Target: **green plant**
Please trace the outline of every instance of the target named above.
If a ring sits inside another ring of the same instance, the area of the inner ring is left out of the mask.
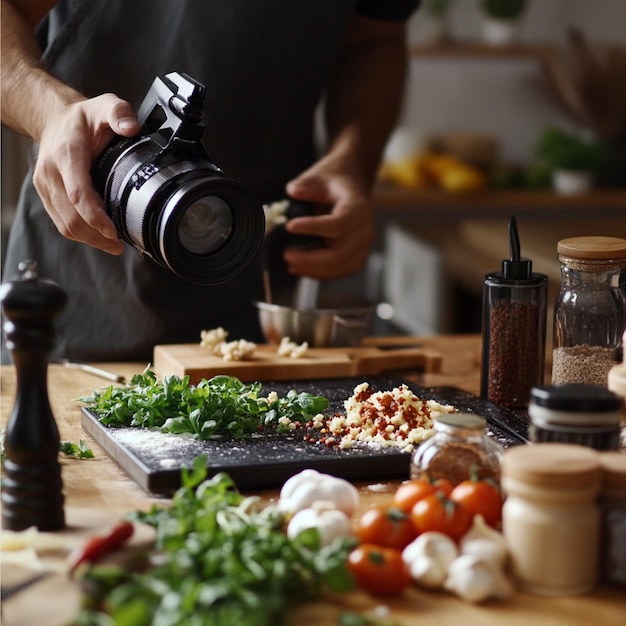
[[[515,19],[521,16],[527,4],[527,0],[481,0],[481,6],[484,13],[489,16],[498,19]]]
[[[585,139],[574,133],[567,132],[557,128],[551,127],[544,130],[535,147],[535,155],[540,162],[552,169],[581,170],[594,171],[603,163],[606,157],[606,147],[603,141],[595,139]]]
[[[424,7],[431,16],[440,18],[446,15],[454,1],[455,0],[427,0]]]

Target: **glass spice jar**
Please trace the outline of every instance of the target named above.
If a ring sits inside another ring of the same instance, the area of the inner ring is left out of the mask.
[[[502,487],[506,497],[503,507],[503,532],[510,557],[512,574],[519,588],[531,593],[559,596],[583,594],[595,587],[598,577],[600,529],[600,512],[596,501],[600,488],[601,474],[600,453],[587,447],[572,444],[545,443],[536,445],[518,446],[507,449],[502,457]]]
[[[603,472],[602,477],[602,488],[600,496],[601,514],[601,571],[603,580],[610,584],[626,586],[626,454],[618,452],[605,452],[600,455],[600,460]]]
[[[620,275],[626,267],[626,239],[594,236],[569,238],[559,241],[557,248],[561,268],[562,284],[555,303],[552,364],[552,383],[586,383],[606,386],[609,371],[617,362],[617,354],[626,323],[626,297]]]
[[[486,434],[486,418],[474,414],[460,413],[452,413],[437,417],[434,421],[435,434],[417,447],[413,453],[411,465],[411,478],[416,479],[426,476],[431,480],[446,478],[455,485],[472,477],[480,479],[493,479],[499,486],[500,476],[500,457],[505,449]]]

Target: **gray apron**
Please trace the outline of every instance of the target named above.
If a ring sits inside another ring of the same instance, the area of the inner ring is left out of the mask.
[[[360,9],[356,0],[71,0],[61,2],[41,25],[39,34],[47,70],[89,97],[111,91],[137,108],[156,76],[183,71],[206,86],[204,142],[211,157],[227,175],[249,186],[263,203],[283,198],[285,183],[308,167],[315,160],[314,114],[330,76],[346,25],[356,9],[368,12],[367,4],[374,7],[374,18],[396,4],[404,11],[411,2],[367,1]],[[253,299],[262,296],[258,258],[229,283],[208,287],[189,284],[147,258],[141,258],[130,245],[119,258],[62,237],[45,212],[31,182],[32,170],[25,181],[7,249],[3,280],[15,279],[20,260],[35,260],[41,277],[58,282],[69,295],[69,304],[57,320],[58,340],[53,357],[95,361],[118,360],[150,360],[154,344],[199,342],[200,331],[222,325],[233,339],[261,340]],[[9,361],[5,348],[2,361]]]

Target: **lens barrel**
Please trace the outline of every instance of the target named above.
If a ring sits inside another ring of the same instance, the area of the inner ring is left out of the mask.
[[[262,244],[265,225],[263,208],[252,192],[242,184],[226,176],[205,154],[201,146],[179,142],[164,149],[161,136],[143,135],[132,139],[116,138],[96,160],[92,169],[93,184],[103,198],[106,210],[116,226],[120,237],[142,253],[189,282],[202,285],[218,284],[232,279],[254,259]]]

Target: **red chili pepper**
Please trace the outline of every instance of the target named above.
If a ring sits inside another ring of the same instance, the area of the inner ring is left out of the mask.
[[[74,551],[69,557],[69,571],[72,572],[82,563],[94,563],[105,555],[122,546],[134,533],[134,525],[128,521],[123,521],[115,526],[105,535],[91,537],[81,546]]]

